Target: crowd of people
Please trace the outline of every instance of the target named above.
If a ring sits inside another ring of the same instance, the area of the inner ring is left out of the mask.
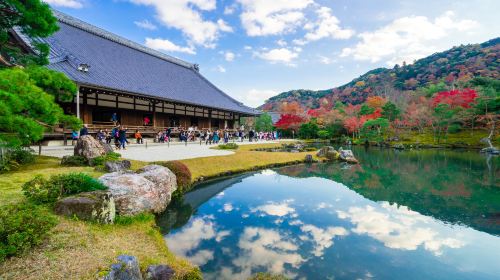
[[[252,129],[246,131],[242,128],[237,130],[221,129],[209,130],[200,130],[196,127],[190,127],[186,130],[178,127],[178,137],[180,142],[194,142],[199,140],[200,144],[204,143],[208,145],[232,142],[244,142],[246,138],[250,142],[278,140],[281,136],[278,131],[264,132],[263,131],[257,132]],[[127,138],[127,133],[128,129],[124,126],[116,122],[114,127],[110,130],[104,129],[99,130],[96,135],[96,139],[102,143],[111,144],[112,142],[117,150],[126,150],[126,146],[130,143]],[[164,143],[171,142],[173,135],[170,127],[156,133],[154,142],[159,143]],[[81,130],[72,132],[72,146],[80,136],[89,135],[88,127],[85,124]],[[137,129],[133,135],[137,144],[144,144],[142,133]]]

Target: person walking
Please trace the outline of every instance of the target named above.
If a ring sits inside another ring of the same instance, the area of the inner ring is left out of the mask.
[[[213,135],[211,131],[209,129],[206,134],[206,143],[205,143],[206,145],[210,144],[211,145],[212,143]]]
[[[111,133],[107,130],[104,131],[105,136],[105,140],[106,144],[110,144],[112,139]]]
[[[71,135],[72,139],[72,145],[74,146],[76,141],[78,140],[79,136],[79,132],[75,130],[73,130]]]
[[[127,140],[126,135],[127,129],[125,127],[121,126],[120,127],[118,132],[119,136],[119,145],[120,149],[126,150],[126,146]]]
[[[97,140],[102,143],[104,143],[105,139],[105,135],[102,129],[100,130],[99,130],[96,136]]]
[[[214,144],[218,144],[218,143],[220,139],[219,132],[218,130],[214,132],[213,139]]]

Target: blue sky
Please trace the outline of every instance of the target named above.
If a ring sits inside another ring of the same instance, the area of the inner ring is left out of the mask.
[[[470,0],[466,1],[438,0],[401,1],[391,0],[162,0],[44,0],[55,8],[83,20],[129,39],[187,61],[200,64],[201,72],[216,85],[230,95],[250,106],[258,106],[266,99],[283,91],[294,89],[326,89],[341,85],[373,68],[390,67],[403,61],[410,63],[414,60],[461,44],[478,43],[500,36],[500,0]]]

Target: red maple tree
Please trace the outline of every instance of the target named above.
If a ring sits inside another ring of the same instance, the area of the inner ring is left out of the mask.
[[[290,114],[282,114],[280,118],[275,124],[275,127],[279,129],[298,129],[298,128],[301,124],[305,122],[305,118],[301,117],[301,116]]]
[[[448,104],[452,108],[462,107],[463,108],[470,108],[472,104],[478,96],[477,92],[475,90],[468,88],[461,90],[455,90],[440,92],[433,97],[431,102],[434,107],[440,104]]]

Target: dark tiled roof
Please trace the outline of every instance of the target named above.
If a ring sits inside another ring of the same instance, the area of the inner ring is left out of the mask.
[[[193,64],[181,60],[143,46],[54,10],[54,15],[58,18],[60,30],[44,41],[50,45],[51,49],[49,57],[50,63],[48,67],[64,73],[77,83],[128,92],[168,100],[249,114],[259,114],[259,111],[246,106],[227,95],[202,76]],[[83,63],[90,66],[88,73],[77,70],[78,65]]]

